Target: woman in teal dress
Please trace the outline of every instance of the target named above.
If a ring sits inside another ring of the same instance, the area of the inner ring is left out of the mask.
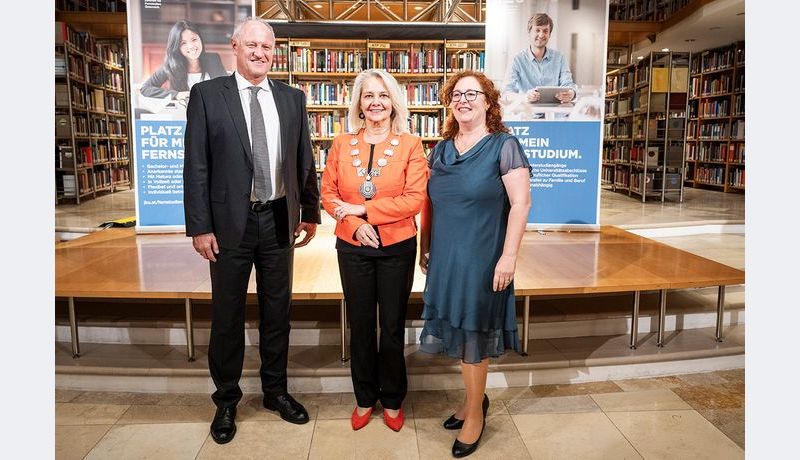
[[[429,155],[430,177],[428,185],[429,200],[423,208],[420,267],[427,277],[423,298],[425,304],[422,316],[425,322],[420,341],[422,352],[443,353],[461,360],[462,376],[466,390],[464,403],[444,424],[444,428],[461,430],[453,445],[452,454],[456,457],[468,456],[476,449],[485,425],[485,417],[489,402],[485,392],[489,358],[501,356],[506,349],[519,350],[513,282],[517,256],[530,208],[530,171],[529,164],[517,139],[508,133],[501,120],[498,92],[491,81],[479,72],[463,71],[450,78],[442,88],[442,100],[450,108],[443,131],[443,139]]]

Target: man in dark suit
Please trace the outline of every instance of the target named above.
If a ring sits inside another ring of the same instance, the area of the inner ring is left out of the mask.
[[[235,74],[198,83],[192,87],[187,113],[184,174],[186,234],[192,237],[195,250],[210,262],[213,312],[208,357],[210,373],[217,389],[212,396],[217,409],[211,428],[212,439],[221,444],[234,438],[236,407],[243,394],[238,384],[243,368],[245,305],[249,276],[255,264],[260,319],[259,328],[260,373],[265,407],[279,412],[284,420],[299,424],[309,422],[305,408],[288,394],[286,369],[290,327],[289,316],[292,274],[293,248],[306,245],[313,237],[320,219],[319,196],[309,134],[304,93],[283,83],[265,78],[272,64],[275,39],[272,29],[263,19],[251,18],[237,27],[231,41],[238,65]],[[295,241],[304,232],[303,240]]]

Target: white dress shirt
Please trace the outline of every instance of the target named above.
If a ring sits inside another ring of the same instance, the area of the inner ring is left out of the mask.
[[[272,187],[272,194],[267,200],[273,200],[285,196],[282,169],[282,153],[280,149],[280,121],[268,77],[263,79],[258,86],[262,88],[257,94],[258,100],[261,107],[267,135],[267,143],[270,162],[270,172]],[[250,108],[251,91],[249,88],[254,85],[248,81],[237,72],[234,72],[237,83],[240,98],[247,126],[247,131],[252,147],[252,140]],[[251,202],[255,200],[251,183]]]

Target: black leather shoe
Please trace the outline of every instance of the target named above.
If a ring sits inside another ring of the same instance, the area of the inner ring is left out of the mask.
[[[467,444],[460,441],[456,439],[452,447],[452,453],[453,457],[458,458],[466,457],[474,452],[477,448],[485,428],[486,418],[484,417],[482,425],[481,431],[478,438],[475,442],[471,444]]]
[[[236,407],[222,407],[217,409],[209,431],[214,441],[219,444],[224,444],[229,442],[234,438],[236,431],[235,419],[236,415]]]
[[[278,411],[282,419],[291,423],[298,424],[305,424],[310,420],[307,412],[303,405],[297,402],[290,394],[286,393],[275,397],[265,396],[263,402],[264,407],[269,410]]]
[[[443,424],[444,428],[448,430],[453,430],[462,429],[464,421],[456,418],[454,413]],[[488,411],[489,405],[489,401],[488,396],[484,393],[484,398],[482,404],[482,408],[484,419],[486,416]]]

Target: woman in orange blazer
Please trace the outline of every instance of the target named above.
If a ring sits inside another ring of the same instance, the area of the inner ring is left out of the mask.
[[[412,285],[417,245],[415,215],[419,213],[426,196],[428,169],[420,138],[409,133],[407,105],[395,78],[383,70],[371,69],[362,72],[355,79],[348,116],[350,132],[338,135],[333,141],[322,178],[321,195],[324,209],[337,220],[335,231],[340,273],[351,331],[351,373],[357,404],[351,416],[352,429],[357,430],[368,424],[374,405],[379,401],[384,409],[384,422],[395,431],[400,431],[404,422],[402,404],[407,392],[407,380],[404,354],[406,309]],[[376,305],[379,310],[380,344],[376,339]]]

